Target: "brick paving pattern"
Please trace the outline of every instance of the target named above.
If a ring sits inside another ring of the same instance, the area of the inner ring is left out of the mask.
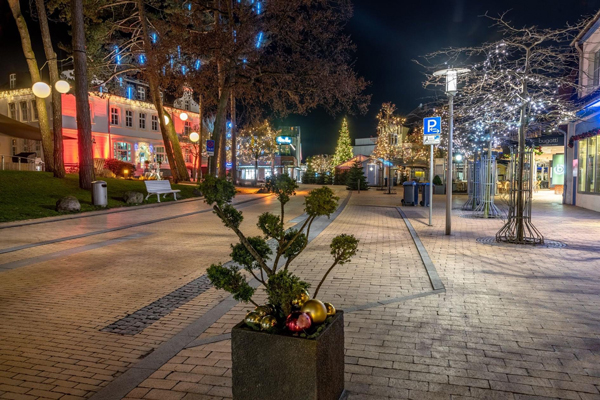
[[[428,252],[446,288],[446,292],[388,304],[375,303],[399,297],[431,292],[431,286],[411,237],[394,206],[399,205],[402,191],[397,196],[371,191],[353,195],[348,206],[297,261],[294,271],[314,285],[328,265],[330,239],[338,233],[352,233],[361,239],[360,250],[352,263],[336,268],[322,288],[319,297],[343,309],[374,302],[374,307],[346,314],[346,386],[351,400],[398,399],[495,399],[528,400],[559,399],[600,400],[600,214],[559,204],[560,199],[541,192],[534,203],[533,222],[549,238],[569,245],[561,249],[508,248],[475,243],[477,238],[494,235],[503,221],[459,218],[460,211],[454,211],[453,237],[444,236],[444,197],[434,196],[434,227],[427,227],[427,208],[403,207]],[[156,226],[151,225],[121,232],[56,244],[0,256],[0,264],[138,232],[154,232],[151,236],[72,255],[67,258],[0,272],[0,398],[87,398],[225,298],[225,294],[211,288],[132,337],[98,331],[103,327],[157,300],[201,276],[210,263],[225,260],[232,237],[211,213],[207,213]],[[231,353],[229,339],[182,350],[126,396],[131,399],[191,399],[216,400],[231,398]],[[238,304],[198,337],[209,338],[229,332],[250,307]],[[272,199],[245,209],[245,231],[256,232],[253,222],[262,211],[278,209]],[[301,201],[296,201],[288,214],[290,219],[301,215]],[[457,195],[455,207],[466,201]]]

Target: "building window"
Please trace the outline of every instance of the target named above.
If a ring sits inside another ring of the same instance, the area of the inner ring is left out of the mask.
[[[141,86],[139,86],[138,89],[138,99],[142,101],[145,101],[146,99],[146,88]]]
[[[582,193],[600,193],[600,146],[598,145],[600,141],[598,135],[587,139],[578,141],[578,191]]]
[[[36,155],[37,157],[41,157],[41,141],[35,141],[35,149]]]
[[[593,84],[594,88],[598,86],[600,83],[600,49],[593,54],[591,62],[592,62],[592,74]]]
[[[15,89],[16,87],[16,75],[15,73],[11,73],[9,76],[9,88],[11,89]]]
[[[17,154],[17,141],[16,139],[12,139],[11,144],[11,151],[13,156]]]
[[[114,145],[114,158],[118,160],[127,162],[131,162],[131,145],[130,143],[122,142],[115,142]]]
[[[159,125],[158,120],[158,116],[156,115],[152,115],[151,118],[151,129],[154,131],[158,131],[158,127]]]
[[[117,108],[112,108],[110,109],[111,113],[111,125],[119,125],[119,109]]]
[[[144,113],[140,113],[139,116],[139,128],[142,129],[146,129],[146,114]]]
[[[16,103],[9,103],[9,117],[13,119],[17,119]]]
[[[35,100],[32,100],[31,103],[32,117],[32,121],[37,121],[38,119],[38,113],[37,106]]]
[[[161,164],[165,162],[166,158],[165,151],[165,147],[161,146],[156,146],[155,148],[156,158],[156,162]]]
[[[189,136],[192,130],[191,126],[191,122],[189,121],[185,121],[184,124],[184,135]]]
[[[22,122],[26,122],[29,120],[28,117],[28,103],[25,101],[21,101],[20,104],[21,120]]]
[[[133,127],[133,112],[130,110],[126,110],[126,114],[125,125],[127,127]]]

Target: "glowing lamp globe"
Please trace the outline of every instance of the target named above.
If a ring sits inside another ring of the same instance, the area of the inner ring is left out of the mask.
[[[188,118],[188,114],[184,112],[183,111],[180,115],[180,119],[183,121],[186,121]]]
[[[199,134],[196,132],[192,132],[189,137],[191,141],[195,143],[199,141]]]
[[[32,87],[32,91],[35,96],[41,98],[47,98],[51,93],[51,89],[49,85],[43,82],[36,82]]]
[[[168,124],[170,120],[168,116],[166,115],[164,115],[164,120],[165,124]]]
[[[463,157],[461,154],[457,154],[455,157],[456,161],[458,162],[462,161]]]
[[[60,93],[65,94],[69,92],[70,90],[70,84],[67,82],[63,80],[60,80],[55,83],[55,89]]]

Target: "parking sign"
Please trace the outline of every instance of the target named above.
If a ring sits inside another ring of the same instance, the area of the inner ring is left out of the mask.
[[[206,143],[206,147],[208,156],[214,156],[214,152],[215,142],[214,140],[207,140]]]
[[[441,117],[432,117],[428,118],[424,118],[424,145],[436,145],[440,143],[441,127]]]

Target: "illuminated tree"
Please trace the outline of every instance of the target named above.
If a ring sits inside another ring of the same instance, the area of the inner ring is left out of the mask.
[[[254,126],[241,130],[239,138],[239,145],[240,147],[238,155],[239,159],[243,162],[249,163],[253,163],[255,168],[254,179],[256,185],[258,178],[258,167],[259,161],[273,164],[277,148],[276,138],[280,132],[273,130],[269,122],[265,120],[262,124]]]
[[[344,117],[342,124],[339,134],[336,150],[332,160],[333,168],[353,158],[353,150],[348,127],[347,119]]]

